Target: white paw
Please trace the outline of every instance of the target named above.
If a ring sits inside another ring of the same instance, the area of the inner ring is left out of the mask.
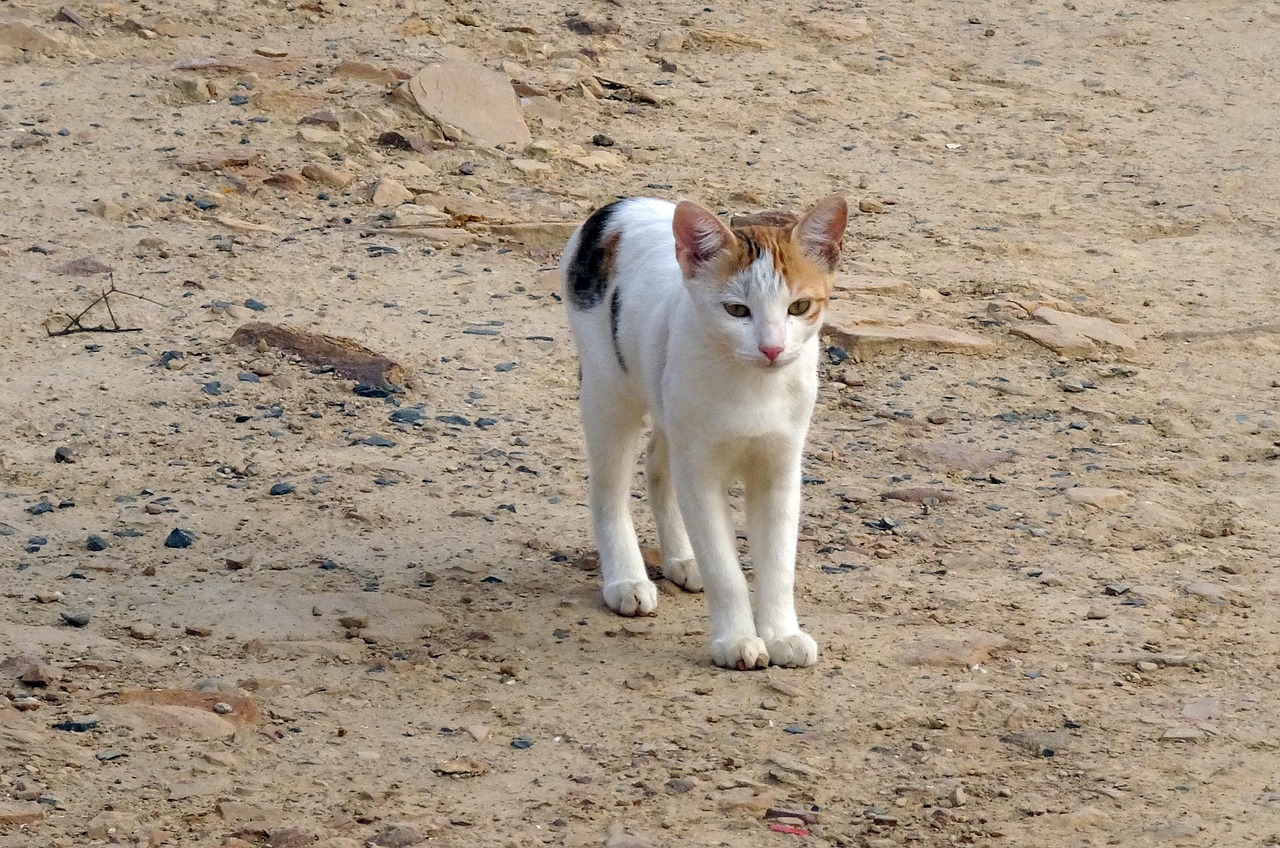
[[[611,609],[624,616],[646,616],[652,614],[656,609],[658,601],[658,593],[656,585],[650,581],[624,581],[605,585],[604,590],[605,601]]]
[[[755,636],[751,637],[716,640],[711,643],[711,653],[714,664],[729,669],[748,670],[767,667],[770,661],[770,657],[764,641]]]
[[[816,665],[819,653],[819,649],[815,640],[805,632],[797,632],[790,635],[777,638],[765,639],[769,660],[772,665],[784,667],[806,667]]]
[[[701,592],[704,587],[703,580],[695,558],[668,561],[663,563],[663,575],[672,582],[690,592]]]

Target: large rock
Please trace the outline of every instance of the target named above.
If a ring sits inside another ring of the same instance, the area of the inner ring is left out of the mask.
[[[438,124],[447,136],[458,136],[486,145],[513,144],[523,148],[532,139],[510,82],[504,75],[470,62],[451,60],[429,65],[409,80],[407,86],[418,107],[426,117]]]
[[[968,354],[972,355],[990,353],[996,349],[996,343],[989,339],[939,326],[913,322],[900,325],[870,324],[854,324],[843,327],[828,323],[822,329],[822,334],[832,343],[844,349],[858,361],[875,352],[914,350]]]
[[[13,22],[0,24],[0,44],[9,47],[23,51],[29,54],[49,56],[66,52],[67,48],[62,42],[24,23]]]

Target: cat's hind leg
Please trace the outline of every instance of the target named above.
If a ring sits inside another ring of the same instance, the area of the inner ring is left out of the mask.
[[[605,366],[593,374],[584,369],[581,397],[581,408],[588,455],[590,504],[604,587],[604,598],[610,608],[625,616],[649,615],[657,608],[658,589],[648,577],[638,543],[630,510],[631,490],[644,411],[643,402],[627,393],[627,382],[621,374],[599,373],[609,369]]]
[[[665,577],[690,592],[700,592],[703,588],[703,580],[679,509],[670,468],[670,452],[665,432],[655,427],[646,449],[646,475],[651,506],[654,515],[663,562],[663,572]]]

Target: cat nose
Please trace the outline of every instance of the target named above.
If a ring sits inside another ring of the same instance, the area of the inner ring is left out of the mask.
[[[759,351],[766,356],[771,363],[775,361],[777,357],[781,354],[783,348],[778,346],[763,346],[759,346]]]

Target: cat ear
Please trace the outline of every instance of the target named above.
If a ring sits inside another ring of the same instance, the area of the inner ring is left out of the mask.
[[[843,196],[834,195],[821,200],[794,226],[792,237],[804,253],[815,261],[833,271],[838,262],[842,239],[847,223],[847,202]]]
[[[676,247],[676,257],[686,277],[692,278],[712,259],[733,243],[734,237],[728,228],[708,209],[692,201],[682,200],[676,205],[672,226]]]

